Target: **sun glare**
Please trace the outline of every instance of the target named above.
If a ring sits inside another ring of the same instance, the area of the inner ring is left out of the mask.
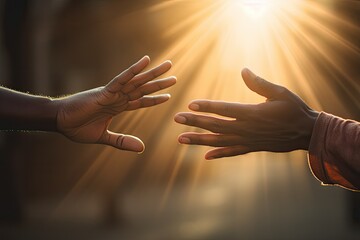
[[[222,0],[164,1],[158,0],[158,3],[123,17],[119,21],[136,16],[140,19],[145,18],[150,30],[156,26],[161,34],[156,38],[168,43],[160,46],[161,52],[153,61],[154,65],[166,59],[170,59],[175,63],[172,70],[179,80],[177,86],[169,90],[172,95],[171,103],[130,114],[118,120],[114,127],[141,137],[149,147],[144,153],[141,161],[116,161],[122,167],[114,167],[110,164],[102,167],[106,162],[100,160],[109,158],[115,152],[109,148],[99,154],[99,162],[84,175],[79,186],[91,180],[100,170],[107,176],[119,176],[120,170],[125,177],[129,174],[138,174],[133,187],[145,185],[150,181],[157,182],[161,185],[164,181],[168,183],[161,206],[164,206],[179,177],[186,178],[189,188],[189,196],[196,191],[197,184],[212,173],[212,167],[217,166],[217,173],[223,167],[226,176],[240,176],[238,164],[244,167],[249,175],[257,176],[260,163],[255,160],[268,158],[268,154],[246,155],[246,161],[238,161],[227,168],[219,162],[208,164],[203,159],[204,152],[210,148],[179,146],[176,141],[177,135],[190,129],[183,126],[172,124],[174,113],[181,111],[187,111],[186,107],[191,100],[200,98],[251,103],[264,101],[264,98],[251,92],[242,81],[241,72],[242,67],[248,67],[266,79],[289,88],[299,94],[314,109],[323,110],[322,99],[326,98],[337,113],[346,116],[348,107],[341,100],[341,96],[347,96],[360,109],[359,93],[360,87],[356,77],[350,75],[345,69],[347,61],[338,56],[346,56],[350,59],[360,59],[360,51],[358,43],[353,39],[344,36],[341,32],[351,33],[353,37],[360,35],[359,26],[349,22],[328,6],[326,1],[286,0]],[[136,160],[138,156],[122,153],[122,158]],[[288,164],[296,164],[303,161],[294,161]],[[290,153],[299,155],[305,159],[305,155]]]
[[[232,0],[234,3],[241,6],[246,14],[251,17],[254,18],[260,18],[266,14],[266,13],[269,9],[269,5],[270,5],[268,0]]]

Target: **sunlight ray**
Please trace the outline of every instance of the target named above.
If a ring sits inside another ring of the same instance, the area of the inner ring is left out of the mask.
[[[195,197],[202,180],[208,178],[212,169],[216,168],[218,180],[222,183],[230,185],[227,178],[221,179],[218,175],[225,176],[229,170],[233,175],[232,180],[237,179],[236,187],[249,192],[248,199],[243,199],[243,203],[253,207],[256,190],[252,189],[258,186],[259,178],[262,187],[266,190],[268,185],[263,178],[268,177],[265,170],[272,167],[264,162],[270,157],[278,159],[305,158],[305,153],[295,153],[283,154],[276,157],[268,153],[257,153],[238,157],[239,161],[229,163],[229,160],[206,163],[202,156],[209,147],[196,146],[184,147],[177,143],[177,136],[184,131],[203,131],[192,128],[178,125],[173,122],[173,116],[179,111],[188,111],[187,106],[191,100],[201,98],[255,103],[264,101],[264,97],[259,96],[247,89],[241,78],[241,69],[248,66],[261,76],[295,91],[317,110],[323,110],[326,103],[339,113],[346,115],[347,109],[335,86],[341,86],[343,92],[360,108],[360,101],[358,97],[360,89],[359,82],[342,69],[347,64],[338,56],[343,53],[359,60],[360,54],[359,43],[340,34],[340,30],[355,31],[354,35],[360,35],[360,28],[327,10],[324,5],[311,1],[296,0],[292,1],[278,0],[271,3],[264,14],[255,18],[248,15],[242,9],[242,1],[227,0],[205,1],[178,1],[161,1],[136,14],[145,15],[150,19],[155,18],[154,22],[163,30],[158,39],[169,42],[151,64],[156,64],[166,59],[170,59],[175,63],[170,73],[178,76],[178,84],[168,91],[173,95],[170,102],[156,108],[127,113],[117,119],[111,128],[138,136],[148,145],[143,155],[120,154],[127,162],[106,161],[112,157],[113,151],[107,148],[99,153],[95,162],[81,178],[69,194],[80,191],[93,178],[100,174],[116,176],[107,178],[109,188],[114,188],[132,174],[132,189],[142,189],[152,182],[164,189],[158,207],[160,212],[166,205],[178,181],[185,181],[189,200]],[[291,162],[286,167],[293,169],[301,168],[306,169],[308,165]],[[243,176],[234,175],[236,168],[249,169],[249,171],[242,170]],[[176,18],[175,24],[171,25],[164,20],[170,17]],[[185,166],[187,174],[182,176]],[[256,169],[261,169],[259,174]]]

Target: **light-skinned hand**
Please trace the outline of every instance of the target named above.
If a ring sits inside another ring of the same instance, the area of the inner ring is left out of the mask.
[[[269,82],[257,76],[248,69],[243,69],[242,74],[243,80],[249,89],[266,98],[265,102],[257,104],[244,104],[235,102],[231,102],[204,100],[194,100],[189,105],[189,109],[197,112],[218,114],[220,117],[209,116],[206,114],[197,114],[189,112],[177,113],[174,119],[178,123],[193,126],[210,131],[212,133],[199,133],[187,132],[180,135],[178,141],[183,144],[199,145],[203,145],[215,147],[206,153],[205,158],[209,160],[212,159],[239,155],[257,151],[286,152],[300,149],[307,150],[311,138],[313,127],[319,113],[313,110],[306,105],[302,99],[286,88]]]

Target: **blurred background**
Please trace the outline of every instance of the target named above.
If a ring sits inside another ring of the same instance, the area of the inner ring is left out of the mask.
[[[54,97],[74,93],[106,84],[113,77],[147,53],[152,59],[151,67],[169,58],[175,65],[167,75],[177,75],[178,83],[168,91],[172,96],[170,101],[157,107],[121,114],[114,121],[110,129],[140,137],[146,143],[146,151],[140,155],[116,150],[106,146],[77,144],[56,133],[33,133],[0,132],[0,239],[360,239],[360,194],[337,187],[323,187],[312,175],[307,162],[307,154],[303,151],[281,154],[259,152],[215,161],[205,161],[203,155],[211,148],[196,146],[185,146],[177,144],[177,136],[184,131],[200,131],[173,123],[173,115],[180,111],[187,111],[188,102],[193,99],[203,98],[256,103],[265,100],[246,88],[240,74],[242,68],[247,67],[272,82],[284,85],[301,96],[313,109],[326,111],[345,118],[360,120],[360,1],[350,0],[287,1],[283,0],[73,0],[1,0],[0,5],[1,18],[0,45],[0,84],[16,90]]]

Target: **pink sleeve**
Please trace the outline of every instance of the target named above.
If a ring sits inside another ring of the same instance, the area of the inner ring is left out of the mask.
[[[309,148],[309,164],[314,176],[324,184],[335,184],[353,190],[360,190],[360,123],[352,120],[347,120],[322,112],[319,116],[315,124]]]

